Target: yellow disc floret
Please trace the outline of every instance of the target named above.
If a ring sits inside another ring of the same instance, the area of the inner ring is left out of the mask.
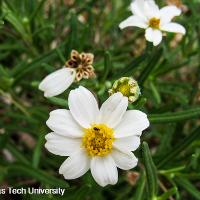
[[[127,84],[128,85],[122,84],[120,86],[119,84],[118,91],[120,92],[124,95],[122,96],[127,96],[127,98],[130,94],[130,92],[131,86]]]
[[[153,17],[155,18],[151,18],[149,21],[149,27],[156,29],[159,29],[160,27],[160,19]]]
[[[84,135],[82,140],[82,144],[89,156],[104,156],[108,154],[112,151],[112,147],[114,139],[114,132],[112,128],[110,128],[104,124],[95,124],[90,127],[92,128],[84,129],[85,135]]]

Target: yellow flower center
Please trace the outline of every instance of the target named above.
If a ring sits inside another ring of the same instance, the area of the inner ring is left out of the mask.
[[[113,129],[108,127],[104,124],[95,124],[90,127],[92,128],[84,129],[84,131],[85,133],[82,140],[82,144],[89,156],[104,156],[108,154],[112,151],[112,146],[114,139],[114,133]]]
[[[118,91],[122,93],[124,95],[122,96],[126,96],[129,97],[131,88],[131,86],[127,84],[120,84],[118,87]]]
[[[160,25],[160,19],[153,17],[155,18],[151,18],[149,21],[149,27],[156,29],[159,29]]]

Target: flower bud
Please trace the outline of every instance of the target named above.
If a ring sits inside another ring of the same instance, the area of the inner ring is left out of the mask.
[[[112,87],[109,91],[110,96],[111,95],[118,92],[121,92],[123,95],[124,96],[128,97],[129,102],[132,103],[136,101],[139,97],[141,93],[137,81],[130,77],[123,77],[115,81]]]

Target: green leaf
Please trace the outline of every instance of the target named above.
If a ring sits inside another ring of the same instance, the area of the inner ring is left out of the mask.
[[[137,184],[137,188],[135,192],[135,195],[130,199],[137,200],[143,200],[145,186],[146,182],[145,181],[145,174],[143,173],[142,172],[139,180]]]
[[[7,5],[6,3],[3,3],[2,7],[2,11],[5,16],[5,19],[11,23],[15,28],[22,36],[24,39],[28,39],[30,37],[27,34],[25,29],[24,28],[23,23],[22,25],[21,21],[16,14],[12,11],[10,9]]]
[[[158,90],[156,86],[152,80],[150,83],[150,87],[154,98],[156,102],[156,106],[157,105],[161,104],[161,98]]]
[[[36,8],[31,15],[30,20],[30,21],[34,20],[39,11],[41,10],[46,0],[41,0],[38,4]]]
[[[162,51],[163,53],[162,49],[157,49],[159,50],[156,50],[154,54],[147,64],[144,69],[141,73],[138,79],[138,81],[139,85],[143,85],[146,80],[150,75],[152,71],[153,71],[157,64],[159,62],[162,55]]]
[[[112,67],[111,56],[109,52],[110,51],[106,51],[104,55],[104,69],[102,78],[102,82],[105,82],[108,75]]]
[[[48,98],[49,101],[55,105],[60,106],[66,108],[67,104],[67,100],[60,98],[56,97],[55,97]]]
[[[8,138],[8,134],[6,133],[2,133],[4,134],[0,134],[0,149],[6,148],[5,147],[7,144]]]
[[[24,164],[30,164],[30,163],[26,157],[12,144],[7,143],[6,147],[15,158],[20,162]]]
[[[175,186],[174,188],[172,188],[167,191],[160,196],[156,198],[158,199],[156,200],[168,200],[170,196],[174,195],[175,193],[176,195],[177,189]]]
[[[87,195],[91,190],[91,188],[92,190],[91,185],[83,185],[82,187],[78,189],[74,195],[74,197],[73,198],[77,200],[79,200],[86,199]]]
[[[67,51],[67,55],[69,54],[72,49],[79,49],[78,46],[79,48],[78,33],[78,24],[77,15],[76,17],[75,13],[72,12],[71,14],[70,23],[69,21],[70,25],[70,29],[69,42],[68,49],[65,51]]]
[[[48,173],[45,172],[41,170],[33,168],[29,165],[15,164],[11,164],[13,165],[8,166],[8,172],[9,176],[16,176],[30,177],[37,180],[37,181],[48,184],[55,187],[61,187],[65,188],[69,187],[68,183],[64,181],[54,177]]]
[[[15,82],[21,81],[24,76],[25,76],[29,73],[30,73],[38,68],[41,68],[42,63],[46,62],[50,62],[51,61],[57,57],[57,53],[56,49],[54,49],[50,51],[33,60],[30,64],[25,64],[20,67],[21,68],[15,69],[15,70],[13,74],[13,77],[15,77]],[[60,50],[63,50],[65,45],[67,44],[63,43],[57,48],[60,48]]]
[[[200,200],[200,193],[188,179],[178,176],[178,178],[176,175],[175,179],[174,179],[176,183],[186,191],[197,200]]]
[[[157,175],[157,171],[152,158],[151,155],[148,145],[146,142],[143,142],[142,147],[142,152],[143,158],[146,174],[148,190],[149,195],[149,200],[152,200],[156,198],[157,192],[158,179]]]
[[[132,76],[133,71],[140,66],[141,63],[145,61],[147,55],[145,53],[143,54],[140,56],[139,56],[132,61],[131,63],[126,66],[121,70],[115,74],[113,75],[113,79],[115,79],[119,78],[123,76]]]
[[[200,129],[200,127],[198,127],[180,142],[175,146],[174,147],[171,151],[167,152],[166,151],[166,156],[163,156],[159,161],[158,159],[157,166],[158,168],[162,168],[166,164],[175,159],[182,151],[186,150],[186,148],[187,148],[196,140],[200,138],[200,133],[199,135]]]
[[[200,109],[198,106],[197,108],[185,109],[184,111],[172,112],[160,114],[149,114],[148,117],[151,123],[174,123],[180,121],[187,120],[195,118],[200,117]]]
[[[46,127],[41,126],[43,127],[39,128],[38,134],[39,133],[40,133],[37,143],[34,149],[33,156],[33,167],[37,168],[39,164],[40,158],[41,155],[44,142],[45,135],[47,132],[47,131]]]
[[[2,183],[2,182],[6,177],[8,172],[6,167],[0,166],[0,183]]]

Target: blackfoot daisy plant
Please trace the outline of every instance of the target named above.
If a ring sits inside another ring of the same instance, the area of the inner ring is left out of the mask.
[[[131,10],[133,14],[133,15],[127,18],[127,19],[120,23],[119,27],[122,29],[133,26],[142,28],[146,30],[145,33],[145,37],[147,41],[152,42],[154,46],[157,46],[162,40],[162,31],[167,32],[171,32],[185,34],[186,32],[185,28],[181,25],[177,23],[171,21],[174,17],[178,16],[181,14],[181,10],[175,6],[171,5],[172,6],[166,6],[160,9],[159,8],[154,1],[155,0],[134,0],[131,4]]]
[[[111,95],[102,105],[99,110],[97,102],[92,92],[81,86],[80,87],[70,92],[68,100],[69,110],[61,109],[55,110],[50,113],[50,117],[47,121],[47,126],[53,131],[46,136],[46,142],[45,146],[51,153],[62,156],[69,156],[60,167],[59,173],[63,175],[65,179],[75,179],[83,175],[90,169],[93,177],[98,184],[103,187],[109,184],[116,184],[118,180],[118,176],[117,167],[124,170],[128,170],[135,167],[137,164],[138,160],[132,152],[138,148],[140,144],[140,137],[142,133],[149,125],[149,121],[147,118],[146,114],[138,110],[132,110],[126,111],[128,104],[128,98],[123,96],[120,92]]]
[[[60,94],[66,90],[74,81],[79,81],[83,78],[87,79],[96,77],[95,76],[95,74],[93,66],[92,66],[94,58],[94,55],[90,53],[84,53],[84,52],[79,54],[76,50],[72,50],[71,53],[71,58],[66,62],[64,67],[52,73],[43,79],[39,86],[39,90],[44,91],[44,96],[47,97],[51,97],[56,96]]]

